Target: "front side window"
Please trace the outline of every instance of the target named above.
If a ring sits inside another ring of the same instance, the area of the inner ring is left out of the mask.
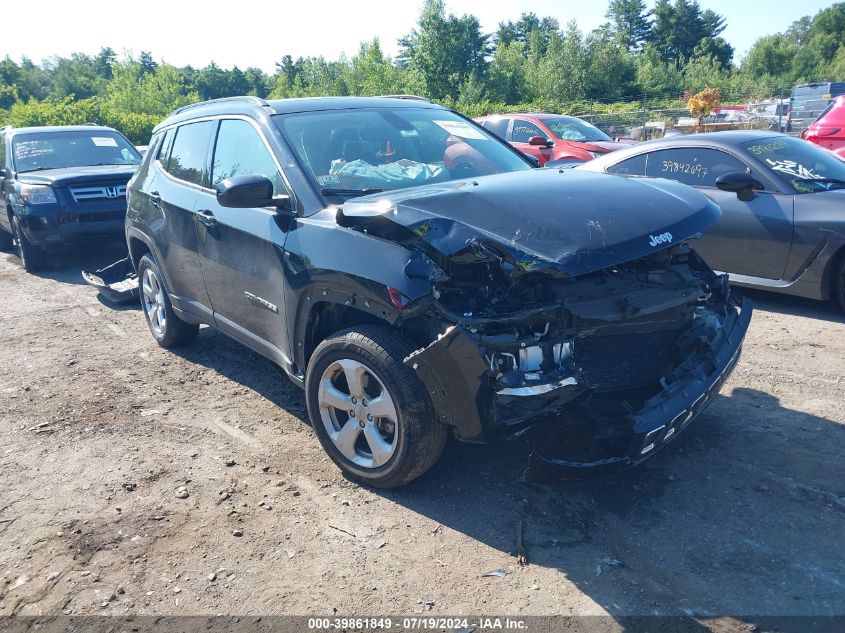
[[[225,179],[240,175],[262,175],[270,179],[274,186],[274,195],[280,193],[283,188],[280,174],[272,157],[259,134],[251,124],[243,120],[234,119],[221,121],[216,142],[212,170],[211,184],[213,188]]]
[[[208,165],[209,153],[217,121],[205,121],[196,123],[185,124],[177,128],[166,169],[173,176],[184,181],[198,185],[207,187],[209,182]]]
[[[432,183],[530,169],[530,164],[502,140],[450,111],[432,108],[397,107],[318,111],[275,115],[274,121],[294,151],[299,162],[324,196],[345,198],[377,191],[391,190]]]
[[[529,121],[518,119],[514,119],[511,137],[512,142],[528,143],[530,138],[537,137],[548,138],[548,135],[537,125]]]
[[[81,131],[61,131],[22,133],[15,136],[12,141],[12,156],[15,169],[20,173],[74,167],[105,165],[138,165],[142,157],[132,144],[120,134],[111,131],[93,129]]]
[[[610,137],[598,128],[583,120],[572,117],[556,117],[554,118],[548,118],[543,120],[544,124],[559,138],[566,141],[581,142],[605,142],[613,140]]]
[[[647,154],[641,154],[625,160],[624,160],[609,167],[606,172],[619,175],[634,175],[641,176],[645,175],[646,160]]]
[[[677,148],[655,151],[648,154],[646,173],[648,177],[666,178],[696,187],[715,187],[717,178],[724,174],[732,172],[746,172],[748,169],[746,165],[732,156],[722,151],[704,148]]]
[[[797,193],[806,193],[845,188],[845,162],[832,153],[804,140],[782,135],[739,144],[742,149],[765,165],[777,179],[787,184],[789,188]]]

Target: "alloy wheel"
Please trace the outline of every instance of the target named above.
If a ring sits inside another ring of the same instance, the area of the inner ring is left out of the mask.
[[[396,451],[399,425],[396,407],[386,387],[370,368],[358,361],[350,359],[340,359],[330,364],[324,371],[319,384],[317,396],[321,420],[330,439],[344,457],[352,463],[365,468],[377,468],[387,463]]]
[[[167,324],[165,303],[164,298],[164,290],[155,272],[149,268],[145,268],[142,280],[142,292],[144,309],[150,324],[151,328],[157,337],[163,337],[165,332]]]

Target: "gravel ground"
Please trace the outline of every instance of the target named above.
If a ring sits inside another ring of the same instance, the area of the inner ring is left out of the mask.
[[[679,439],[642,467],[601,479],[566,481],[529,467],[529,451],[520,441],[478,447],[451,442],[435,469],[405,488],[387,492],[364,489],[344,479],[323,453],[307,422],[303,395],[274,365],[212,330],[203,328],[196,343],[175,353],[157,348],[135,306],[117,311],[99,302],[95,290],[80,284],[79,269],[113,261],[110,252],[88,259],[64,257],[39,276],[25,274],[13,254],[1,253],[0,268],[0,615],[107,614],[390,614],[639,615],[662,614],[733,615],[747,631],[763,616],[845,614],[845,378],[845,320],[831,305],[751,292],[757,308],[740,365],[713,404]],[[519,528],[528,565],[517,564]]]

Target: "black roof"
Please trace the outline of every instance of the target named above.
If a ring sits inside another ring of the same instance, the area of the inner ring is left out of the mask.
[[[265,100],[255,97],[231,97],[202,102],[179,108],[157,126],[158,128],[198,117],[225,114],[244,114],[262,112],[271,115],[330,110],[373,108],[418,108],[445,109],[441,106],[424,99],[410,95],[397,95],[380,97],[317,97]]]

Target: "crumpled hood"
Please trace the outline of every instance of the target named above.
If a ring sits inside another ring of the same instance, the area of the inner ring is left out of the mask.
[[[112,181],[126,183],[137,169],[139,165],[96,165],[94,166],[72,167],[31,172],[23,172],[19,174],[18,180],[23,183],[30,184],[42,184],[57,187],[80,183]]]
[[[473,241],[490,242],[503,246],[514,255],[521,268],[532,268],[532,259],[547,262],[568,275],[579,275],[636,259],[695,236],[713,224],[722,215],[718,206],[698,192],[681,184],[662,179],[638,179],[569,170],[528,170],[386,192],[349,200],[342,207],[341,222],[348,225],[384,218],[410,229],[444,255],[450,256],[465,250]]]

